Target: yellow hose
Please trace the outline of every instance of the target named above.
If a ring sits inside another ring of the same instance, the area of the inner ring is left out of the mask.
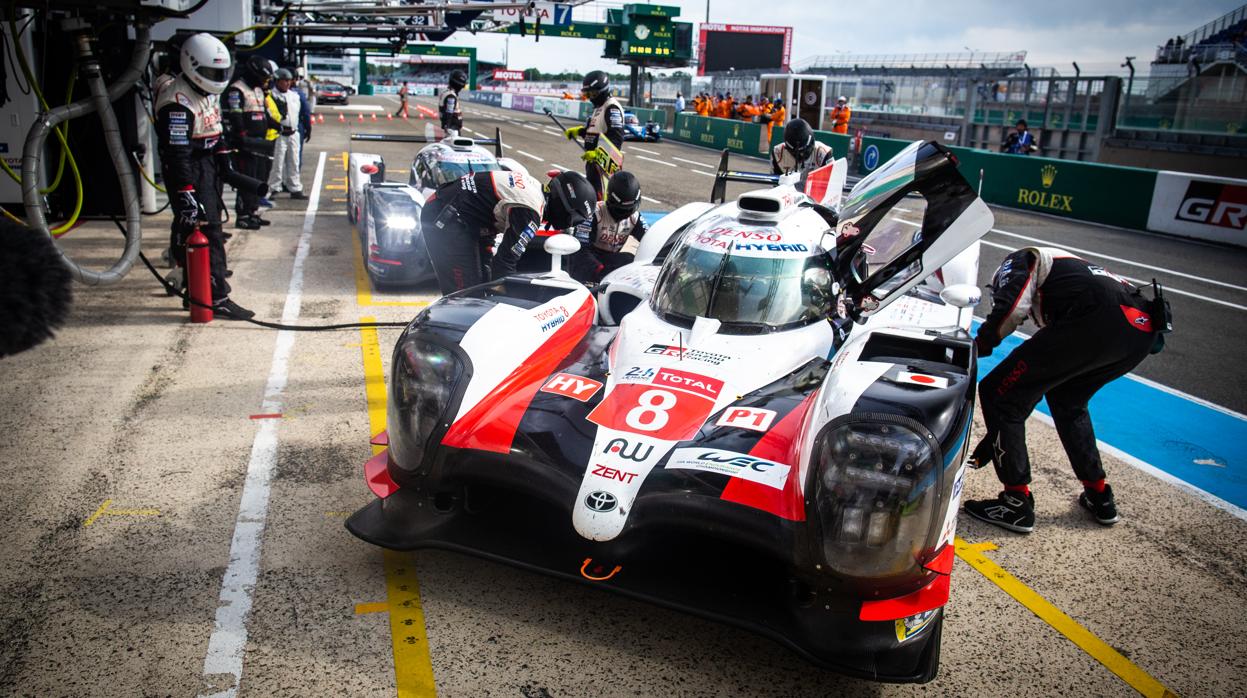
[[[167,193],[166,188],[156,183],[145,171],[137,155],[133,155],[136,166],[140,174],[146,182],[158,191],[163,193]]]
[[[73,228],[80,214],[84,202],[83,189],[81,177],[75,158],[70,150],[65,135],[60,128],[54,128],[52,132],[56,134],[69,163],[75,180],[76,203],[71,217],[62,225],[49,231],[53,235],[59,235]],[[10,33],[13,39],[19,64],[32,89],[35,93],[42,107],[46,112],[51,110],[38,85],[29,66],[19,40],[16,22],[16,2],[11,2],[9,6],[9,21]],[[5,162],[5,169],[12,173]]]
[[[250,47],[236,49],[240,52],[248,52],[257,50],[261,48],[274,38],[280,27],[274,26],[268,34],[260,43]],[[253,25],[248,27],[232,32],[224,36],[222,41],[228,41],[240,34],[249,31],[263,28],[265,25]],[[280,25],[284,20],[289,11],[289,7],[276,17],[274,24]]]

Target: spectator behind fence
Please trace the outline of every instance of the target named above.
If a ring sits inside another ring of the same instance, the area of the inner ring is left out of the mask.
[[[1033,135],[1029,133],[1026,120],[1018,120],[1014,131],[1008,134],[1001,148],[1001,152],[1014,154],[1029,155],[1039,149]]]
[[[677,113],[685,111],[685,100],[681,92],[677,92],[675,100],[675,110]]]

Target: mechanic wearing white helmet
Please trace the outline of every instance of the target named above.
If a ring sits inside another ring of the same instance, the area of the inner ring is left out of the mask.
[[[179,266],[185,267],[185,243],[197,226],[208,239],[211,265],[211,281],[214,310],[223,317],[248,320],[255,314],[229,300],[230,286],[226,280],[227,265],[221,221],[222,168],[228,170],[229,162],[222,137],[222,123],[219,96],[227,86],[232,60],[222,41],[204,32],[185,38],[180,51],[180,74],[163,85],[155,100],[158,145],[165,185],[170,197],[174,218],[171,229],[171,249]]]
[[[593,218],[578,225],[574,236],[581,242],[581,249],[569,258],[568,273],[579,282],[596,283],[609,273],[633,261],[635,255],[621,251],[630,236],[640,241],[648,230],[640,215],[641,190],[638,179],[630,172],[621,171],[613,174],[608,183],[605,200],[597,202]]]
[[[294,76],[288,69],[281,68],[276,71],[275,77],[276,89],[272,94],[274,101],[286,107],[282,116],[280,126],[280,134],[276,141],[271,170],[268,180],[268,186],[275,194],[283,185],[289,193],[291,199],[306,199],[300,179],[300,166],[299,157],[301,136],[299,129],[301,102],[299,95],[292,87]]]
[[[460,105],[459,93],[468,83],[467,77],[461,70],[454,70],[449,77],[449,88],[440,96],[439,107],[440,124],[446,136],[453,137],[458,136],[463,127],[462,109]]]
[[[833,161],[833,154],[830,146],[815,140],[813,130],[805,120],[797,118],[785,125],[784,141],[772,148],[772,174],[786,174],[797,172],[804,175]]]
[[[582,94],[595,106],[586,124],[569,128],[563,133],[569,140],[583,136],[583,144],[586,176],[601,200],[605,183],[604,171],[595,162],[591,162],[590,158],[599,145],[600,139],[605,138],[621,153],[624,140],[624,110],[620,103],[609,92],[609,75],[600,69],[587,73],[582,82]]]
[[[980,356],[987,356],[1029,316],[1040,329],[1017,347],[980,381],[978,393],[987,431],[970,458],[977,467],[993,461],[1004,490],[994,499],[965,502],[964,509],[970,516],[1015,532],[1030,533],[1035,523],[1034,501],[1030,491],[1031,470],[1025,438],[1025,421],[1041,399],[1046,397],[1055,427],[1071,464],[1084,489],[1077,502],[1104,526],[1118,522],[1113,490],[1107,484],[1088,409],[1088,401],[1100,388],[1130,371],[1164,343],[1157,333],[1167,331],[1167,313],[1162,300],[1147,299],[1132,283],[1060,249],[1030,247],[1008,255],[991,280],[992,309],[974,339]]]
[[[543,220],[559,231],[572,228],[591,218],[596,198],[591,187],[581,174],[563,171],[545,186],[526,173],[498,170],[469,174],[440,187],[428,199],[421,216],[423,235],[442,293],[447,294],[514,273],[518,262]],[[503,237],[491,259],[489,251],[500,233]]]

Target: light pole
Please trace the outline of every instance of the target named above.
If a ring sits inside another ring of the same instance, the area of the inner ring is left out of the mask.
[[[1130,99],[1132,91],[1133,81],[1135,73],[1135,69],[1133,65],[1133,60],[1137,57],[1133,56],[1127,56],[1124,63],[1120,65],[1123,67],[1128,68],[1129,72],[1125,99],[1124,110],[1128,112]]]

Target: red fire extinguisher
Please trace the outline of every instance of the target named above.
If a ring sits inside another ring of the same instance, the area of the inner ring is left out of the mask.
[[[191,323],[207,323],[213,320],[214,314],[211,308],[212,302],[209,241],[197,226],[187,242],[186,264],[187,268],[187,290],[190,300]]]

